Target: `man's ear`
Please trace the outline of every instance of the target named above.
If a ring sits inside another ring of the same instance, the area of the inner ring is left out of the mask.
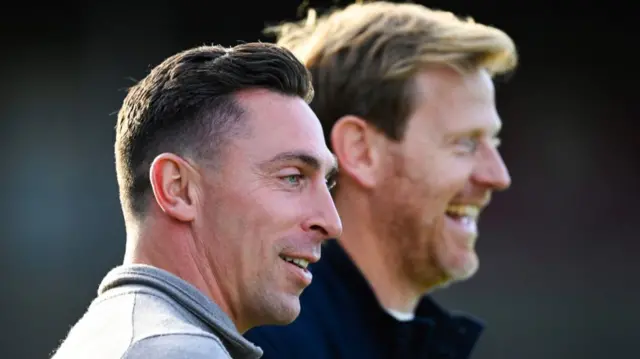
[[[195,204],[198,202],[193,197],[196,192],[189,188],[195,186],[192,166],[181,157],[171,153],[162,153],[155,158],[150,167],[150,179],[154,197],[156,202],[163,212],[177,220],[182,221],[191,221],[195,219],[196,215],[196,211]]]
[[[361,118],[353,115],[348,115],[340,118],[334,125],[331,132],[331,142],[333,151],[337,158],[339,163],[340,171],[346,174],[360,185],[366,188],[371,188],[375,186],[378,180],[382,157],[382,142],[384,139],[382,134]]]

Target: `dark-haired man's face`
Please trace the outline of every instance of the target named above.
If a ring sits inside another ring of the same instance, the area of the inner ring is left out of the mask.
[[[341,232],[341,223],[329,191],[326,178],[335,168],[335,161],[325,144],[321,126],[316,116],[302,99],[263,90],[249,90],[236,95],[240,106],[246,110],[242,121],[246,121],[247,133],[234,137],[223,145],[219,167],[205,170],[200,217],[195,222],[196,237],[202,241],[217,284],[233,318],[244,327],[265,324],[285,324],[294,320],[300,312],[299,296],[312,279],[306,266],[320,258],[321,243],[327,239],[339,236]]]

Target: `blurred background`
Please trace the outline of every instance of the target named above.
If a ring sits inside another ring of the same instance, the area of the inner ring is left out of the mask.
[[[638,120],[637,101],[638,65],[636,55],[638,14],[615,5],[616,1],[588,3],[493,0],[421,1],[428,6],[449,10],[501,28],[513,37],[520,49],[521,66],[512,79],[498,86],[498,105],[505,126],[502,151],[513,178],[513,189],[496,196],[482,221],[479,245],[481,269],[475,278],[435,294],[446,308],[471,312],[489,324],[476,349],[474,359],[550,359],[636,357],[640,340],[640,235],[633,222],[640,219],[640,133],[634,129]],[[115,115],[128,88],[167,56],[192,46],[214,43],[233,45],[243,41],[272,40],[261,35],[263,26],[299,18],[301,0],[257,1],[113,1],[81,4],[13,2],[0,10],[0,109],[3,163],[0,238],[1,301],[0,358],[47,358],[90,303],[104,274],[122,261],[125,236],[118,199],[113,154]],[[328,8],[333,2],[310,1],[312,7]]]

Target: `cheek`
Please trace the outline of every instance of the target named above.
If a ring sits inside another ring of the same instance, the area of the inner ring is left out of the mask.
[[[441,225],[444,220],[444,214],[447,207],[451,202],[465,187],[466,181],[460,179],[455,176],[450,176],[445,173],[438,177],[437,172],[429,172],[418,178],[414,177],[411,181],[410,187],[406,190],[405,197],[407,202],[405,205],[412,207],[422,219],[424,225],[432,229]]]
[[[224,250],[234,254],[222,260],[229,265],[237,265],[237,260],[244,257],[245,253],[254,257],[263,232],[266,232],[265,225],[267,216],[266,211],[252,195],[246,191],[226,189],[217,191],[212,190],[202,209],[203,215],[203,220],[201,224],[202,235],[210,241],[211,251],[220,251]]]
[[[470,176],[471,172],[464,168],[456,168],[452,166],[437,172],[431,173],[425,180],[425,185],[430,196],[430,201],[425,204],[430,212],[439,220],[444,220],[444,213],[449,205],[458,197],[465,192],[465,190],[469,184]]]
[[[211,228],[212,233],[224,232],[228,240],[237,244],[241,247],[243,256],[256,255],[257,251],[262,253],[260,257],[269,256],[273,253],[279,251],[283,245],[281,242],[288,237],[295,228],[299,227],[301,215],[305,210],[296,199],[294,194],[266,188],[262,188],[251,192],[239,191],[232,196],[227,196],[211,204],[212,212],[216,212],[215,222],[218,228]]]
[[[446,150],[436,149],[430,149],[430,155],[422,155],[423,151],[415,151],[407,153],[404,172],[414,186],[414,189],[421,192],[437,203],[448,202],[458,193],[462,191],[470,180],[473,168],[473,164],[469,159],[458,156]]]

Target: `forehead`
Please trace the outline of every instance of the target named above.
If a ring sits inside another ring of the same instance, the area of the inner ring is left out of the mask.
[[[452,69],[446,68],[431,68],[423,71],[416,76],[414,84],[414,94],[415,108],[414,115],[427,120],[428,126],[434,126],[444,131],[480,131],[497,132],[502,125],[495,106],[495,91],[491,76],[484,70],[480,70],[466,74],[461,74]]]
[[[251,132],[250,136],[238,144],[250,154],[253,159],[260,161],[276,156],[281,153],[303,152],[317,158],[323,166],[333,166],[333,157],[326,146],[321,125],[317,117],[304,100],[298,97],[285,95],[271,91],[258,89],[243,91],[237,94],[238,103],[245,111],[244,115]]]

